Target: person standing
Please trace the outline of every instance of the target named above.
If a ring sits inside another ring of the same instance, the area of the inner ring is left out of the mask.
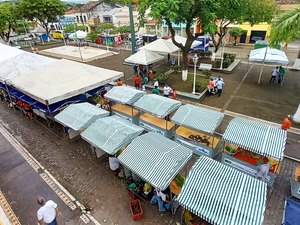
[[[218,93],[218,97],[220,97],[222,93],[223,85],[225,85],[225,84],[222,78],[220,77],[219,76],[217,83],[216,81],[216,85]]]
[[[208,89],[210,95],[214,94],[215,84],[214,80],[213,79],[212,77],[209,82]]]
[[[172,92],[172,94],[171,98],[175,100],[176,100],[177,96],[177,92],[175,88],[174,88]]]
[[[140,76],[136,75],[134,79],[135,88],[138,89],[140,89],[141,81],[141,80]]]
[[[274,82],[276,78],[277,76],[278,78],[279,72],[279,68],[277,65],[275,69],[274,67],[271,73],[271,76],[270,83],[274,83]]]
[[[175,57],[173,57],[171,62],[171,66],[173,69],[176,65],[176,61]]]
[[[42,196],[37,199],[37,203],[41,206],[39,210],[37,212],[37,216],[39,225],[57,225],[57,216],[60,218],[62,215],[57,205],[54,201],[50,200],[49,199],[46,203],[45,200]]]
[[[291,115],[287,115],[285,119],[283,121],[281,127],[281,129],[286,130],[290,129],[292,124],[292,116]]]
[[[282,84],[285,73],[285,69],[281,66],[279,67],[279,71],[278,75],[279,73],[278,80],[278,85]]]
[[[123,81],[122,83],[121,79],[118,79],[117,84],[116,82],[117,86],[123,86]]]
[[[157,79],[156,79],[154,83],[154,88],[157,89],[158,89],[159,83]]]
[[[169,63],[170,61],[170,59],[171,57],[169,52],[167,55],[167,59]]]
[[[172,90],[166,83],[163,89],[163,96],[165,97],[169,97],[169,96],[172,91]]]
[[[156,88],[155,87],[152,91],[152,94],[156,94],[159,95],[159,90]]]
[[[110,155],[109,158],[109,166],[112,171],[113,171],[115,176],[117,177],[121,170],[120,171],[120,166],[119,161],[117,157],[114,156],[116,155]]]
[[[135,63],[133,67],[134,75],[137,75],[138,73],[138,65],[136,64]]]

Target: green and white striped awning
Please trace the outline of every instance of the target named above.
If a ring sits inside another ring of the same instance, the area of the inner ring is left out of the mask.
[[[266,207],[267,184],[266,183],[237,170],[202,155],[190,171],[179,195],[176,199],[182,206],[213,225],[260,225],[263,223],[265,207]]]
[[[213,134],[217,128],[220,124],[224,116],[224,114],[220,112],[214,110],[208,109],[204,107],[191,105],[192,104],[188,104],[181,106],[175,113],[171,119],[171,121],[175,123],[197,131],[204,132],[211,134]]]
[[[174,178],[188,161],[192,155],[192,151],[189,149],[159,134],[152,132],[147,133],[138,137],[129,144],[125,150],[120,154],[118,158],[120,162],[126,167],[143,179],[151,184],[155,187],[165,190]]]
[[[138,89],[131,88],[124,86],[116,86],[114,87],[104,95],[107,98],[111,100],[125,104],[130,105],[134,104],[136,101],[146,94],[145,92],[137,90]]]
[[[99,108],[94,105],[84,102],[86,103],[82,103],[74,104],[70,105],[61,112],[54,117],[56,121],[60,123],[64,126],[68,127],[76,131],[81,131],[88,127],[91,124],[98,119],[104,117],[109,116],[109,112],[100,108]]]
[[[139,135],[143,132],[144,129],[125,120],[116,116],[110,116],[112,117],[101,118],[96,121],[91,125],[83,132],[81,133],[81,137],[92,145],[96,147],[101,149],[110,154],[114,154],[121,148],[128,144]]]
[[[145,95],[137,101],[133,106],[137,108],[144,112],[146,112],[161,118],[165,117],[180,107],[181,103],[182,102],[173,99],[161,96],[154,94],[147,94],[149,95]]]
[[[279,160],[283,159],[286,142],[287,136],[287,132],[279,128],[278,128],[249,120],[240,118],[234,118],[229,124],[227,128],[224,133],[223,138],[226,142],[231,143],[250,151],[254,153],[262,155],[268,157],[272,157]]]

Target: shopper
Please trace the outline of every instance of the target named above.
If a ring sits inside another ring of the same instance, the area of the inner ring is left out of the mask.
[[[123,86],[123,81],[122,83],[121,79],[118,79],[117,84],[116,82],[117,86]]]
[[[137,75],[134,77],[134,81],[135,87],[136,89],[140,89],[141,81],[141,77]]]
[[[285,69],[281,66],[279,68],[278,85],[282,84],[284,77],[285,73]]]
[[[166,84],[165,83],[163,90],[163,96],[165,97],[169,97],[169,96],[172,91],[172,89]]]
[[[120,166],[119,161],[117,157],[114,156],[116,155],[109,155],[109,166],[110,168],[113,172],[116,177],[117,177],[121,170],[120,171]]]
[[[46,203],[45,200],[42,196],[37,199],[37,203],[41,206],[39,210],[37,212],[37,216],[39,225],[46,225],[44,224],[51,225],[57,225],[57,216],[60,218],[62,215],[56,203],[51,200],[48,200]]]
[[[154,86],[155,89],[158,89],[159,85],[159,83],[157,79],[155,79]]]
[[[176,100],[177,96],[177,92],[175,88],[174,88],[172,92],[172,94],[171,98]]]
[[[281,127],[281,129],[286,130],[290,129],[292,125],[292,116],[291,115],[287,115],[285,119],[283,121]]]
[[[217,90],[218,94],[218,97],[220,97],[222,93],[223,87],[225,85],[225,81],[224,83],[223,78],[219,77],[217,82],[216,83]]]
[[[159,90],[156,88],[155,87],[152,91],[152,94],[156,94],[159,95]]]
[[[274,68],[273,69],[271,73],[270,83],[274,83],[275,79],[279,76],[279,67],[277,66]]]

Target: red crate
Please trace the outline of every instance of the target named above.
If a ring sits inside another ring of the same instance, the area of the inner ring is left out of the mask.
[[[143,215],[143,210],[141,206],[140,201],[137,199],[130,201],[130,207],[132,216],[134,221],[136,221],[142,219],[144,214]]]

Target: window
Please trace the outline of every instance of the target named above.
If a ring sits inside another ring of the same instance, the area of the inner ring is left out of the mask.
[[[88,21],[87,20],[85,15],[82,17],[84,18],[84,22]]]
[[[79,23],[79,18],[80,17],[76,16],[77,23]]]
[[[112,21],[112,20],[111,16],[103,16],[103,22],[106,23],[111,23]]]

